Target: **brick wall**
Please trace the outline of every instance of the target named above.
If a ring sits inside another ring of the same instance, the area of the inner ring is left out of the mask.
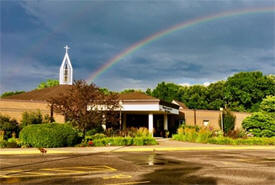
[[[184,113],[186,125],[190,125],[192,126],[196,125],[199,126],[203,126],[204,121],[209,121],[209,126],[213,127],[215,129],[220,129],[220,116],[221,112],[220,111],[210,110],[202,110],[184,109],[180,109],[180,112]],[[241,124],[242,124],[243,119],[250,115],[250,113],[236,112],[231,112],[236,116],[235,125],[235,129],[240,129],[242,128]]]
[[[50,108],[46,102],[40,101],[31,101],[15,100],[1,99],[0,102],[0,112],[1,114],[10,116],[10,117],[15,119],[20,122],[22,118],[22,113],[26,111],[37,111],[38,109],[41,111],[42,115],[46,115],[46,114],[50,115]],[[60,123],[64,123],[64,116],[60,114],[54,113],[54,115],[53,115],[56,122]]]

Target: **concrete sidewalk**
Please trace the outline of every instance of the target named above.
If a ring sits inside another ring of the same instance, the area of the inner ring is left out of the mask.
[[[241,145],[237,146],[229,145],[222,145],[206,144],[194,143],[175,141],[167,139],[158,140],[159,145],[143,146],[120,146],[98,147],[75,147],[53,148],[47,148],[47,154],[82,154],[89,153],[112,152],[132,152],[155,151],[195,151],[195,150],[199,151],[203,151],[207,150],[211,151],[216,150],[275,150],[275,146],[253,146]],[[4,149],[0,149],[0,155],[26,154],[41,154],[37,148],[8,148]]]

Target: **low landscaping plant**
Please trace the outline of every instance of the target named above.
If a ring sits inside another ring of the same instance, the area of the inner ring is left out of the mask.
[[[17,121],[15,119],[11,119],[9,116],[5,116],[0,114],[0,123],[1,139],[3,139],[7,140],[7,139],[12,137],[12,133],[15,133],[18,137],[19,129],[20,131],[19,126],[19,125]]]
[[[89,142],[87,141],[92,140],[101,139],[107,137],[105,134],[101,133],[98,133],[91,136],[87,136],[86,134],[84,141],[85,142]]]
[[[8,144],[7,140],[0,140],[0,148],[6,148],[7,146],[7,142]]]
[[[246,133],[242,130],[238,130],[229,132],[227,137],[223,136],[222,132],[213,130],[208,128],[200,128],[197,132],[195,128],[180,128],[178,129],[178,133],[173,135],[172,137],[174,140],[191,142],[204,143],[216,144],[231,145],[275,145],[275,137],[269,137],[271,138],[263,137],[248,137]]]
[[[50,123],[46,124],[41,124],[29,125],[23,128],[20,132],[19,137],[21,141],[22,145],[25,145],[33,147],[49,147],[47,148],[56,147],[60,147],[71,146],[75,145],[78,141],[78,135],[76,130],[72,127],[66,124],[53,123]]]
[[[103,127],[100,125],[96,127],[87,131],[86,132],[85,136],[92,136],[99,133],[103,133],[104,131]]]
[[[18,138],[9,138],[7,141],[7,146],[5,147],[10,148],[16,148],[20,147],[20,142]]]
[[[106,137],[104,138],[92,140],[94,146],[127,146],[134,145],[138,146],[149,145],[155,145],[157,144],[156,140],[152,137]]]
[[[248,138],[245,139],[241,138],[235,139],[227,137],[213,137],[208,140],[208,143],[215,144],[219,144],[236,145],[275,145],[275,138],[263,138],[265,137],[260,138],[256,137]]]

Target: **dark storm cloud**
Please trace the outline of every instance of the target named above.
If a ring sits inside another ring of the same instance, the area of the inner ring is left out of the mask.
[[[68,44],[72,49],[69,51],[76,79],[85,79],[111,58],[135,43],[159,31],[188,20],[228,10],[255,7],[275,6],[274,1],[249,1],[245,0],[233,1],[183,1],[176,1],[82,1],[1,1],[1,91],[14,90],[29,90],[33,88],[41,81],[50,78],[58,78],[58,71],[64,55],[64,45]],[[99,76],[95,81],[98,85],[117,90],[128,88],[142,88],[151,87],[162,81],[171,81],[177,83],[202,83],[206,81],[213,81],[224,79],[235,72],[243,71],[260,70],[267,74],[275,71],[274,47],[275,39],[274,33],[275,19],[274,12],[231,17],[197,25],[168,35],[141,48],[123,59]]]

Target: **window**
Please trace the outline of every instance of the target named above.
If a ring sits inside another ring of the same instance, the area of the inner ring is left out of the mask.
[[[68,80],[68,67],[66,62],[64,72],[64,82],[67,82]]]
[[[209,124],[209,120],[203,120],[203,124],[204,126],[208,126]]]

